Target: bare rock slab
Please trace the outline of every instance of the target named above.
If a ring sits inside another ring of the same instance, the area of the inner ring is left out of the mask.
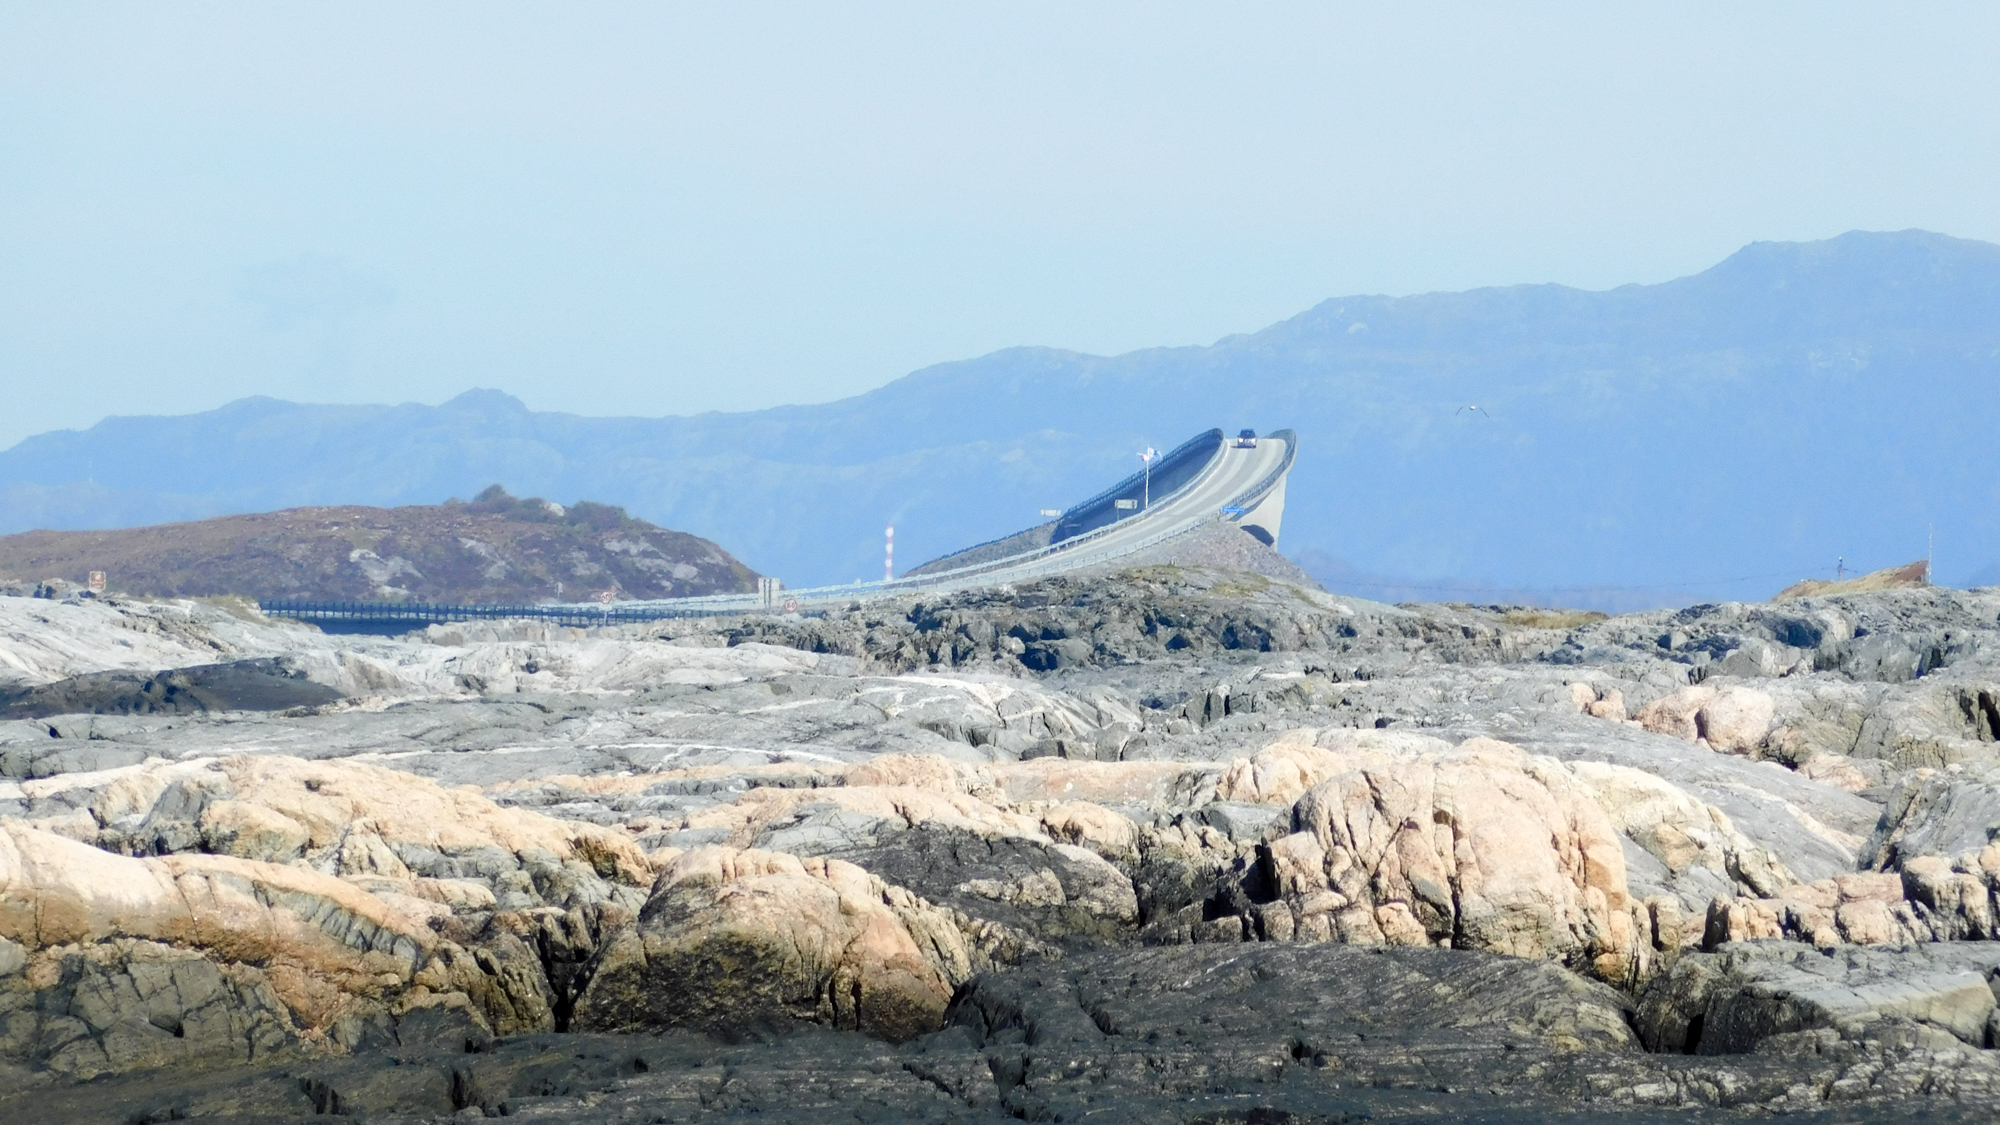
[[[2000,985],[2000,943],[1930,943],[1896,948],[1843,946],[1823,951],[1797,942],[1734,942],[1711,954],[1689,954],[1649,984],[1639,1000],[1635,1022],[1645,1043],[1652,1049],[1710,1055],[1736,1054],[1762,1049],[1780,1040],[1820,1032],[1851,1041],[1887,1040],[1933,1046],[1992,1047],[1996,1023],[1995,991]]]

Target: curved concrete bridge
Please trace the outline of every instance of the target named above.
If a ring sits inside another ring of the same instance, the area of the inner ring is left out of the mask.
[[[1054,521],[936,559],[890,581],[781,591],[777,596],[778,607],[795,600],[800,607],[916,592],[944,591],[1021,581],[1110,562],[1215,523],[1229,523],[1273,547],[1281,530],[1287,476],[1296,455],[1297,439],[1291,430],[1280,430],[1246,444],[1216,428],[1199,435],[1166,454],[1149,473],[1139,472],[1065,511]],[[623,602],[620,607],[676,606],[690,610],[736,612],[768,608],[757,595],[733,595],[658,602]]]
[[[797,610],[915,592],[939,592],[1027,580],[1115,561],[1215,523],[1231,523],[1270,546],[1275,544],[1281,528],[1287,476],[1296,454],[1296,435],[1284,429],[1246,444],[1216,429],[1196,436],[1162,457],[1149,473],[1141,472],[1066,510],[1053,521],[934,560],[890,581],[781,591],[772,596],[749,594],[648,601],[525,606],[452,606],[423,604],[296,601],[264,603],[265,613],[311,620],[336,631],[396,632],[434,622],[492,618],[551,618],[574,624]]]

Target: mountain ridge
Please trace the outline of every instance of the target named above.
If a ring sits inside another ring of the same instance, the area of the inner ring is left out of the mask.
[[[1333,297],[1256,332],[1108,357],[1027,345],[928,366],[863,394],[828,403],[650,419],[535,412],[500,391],[471,391],[439,406],[305,406],[252,398],[193,416],[110,418],[89,430],[37,435],[0,454],[0,529],[142,522],[311,503],[435,501],[497,479],[520,492],[594,496],[722,543],[760,570],[800,586],[878,574],[882,526],[896,523],[901,556],[914,562],[1014,531],[1126,474],[1138,448],[1167,446],[1210,426],[1296,429],[1302,441],[1282,547],[1334,557],[1367,572],[1518,588],[1673,585],[1709,598],[1763,596],[1776,586],[1707,579],[1789,569],[1789,578],[1907,561],[1936,526],[1941,579],[1963,579],[2000,559],[2000,511],[1982,415],[2000,372],[2000,247],[1926,232],[1852,233],[1815,243],[1753,243],[1697,275],[1595,291],[1541,283],[1432,294]]]

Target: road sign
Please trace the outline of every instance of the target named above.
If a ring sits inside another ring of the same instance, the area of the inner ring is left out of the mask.
[[[1118,499],[1114,501],[1114,507],[1119,510],[1136,510],[1139,506],[1139,501],[1132,499]]]
[[[795,597],[788,597],[783,604],[783,611],[788,614],[797,613],[800,607],[800,601]]]
[[[100,594],[105,592],[107,587],[106,572],[99,570],[93,570],[88,573],[88,588],[91,592]]]
[[[614,590],[607,589],[597,594],[597,599],[601,604],[610,605],[614,599]]]
[[[1239,506],[1226,506],[1220,509],[1222,514],[1230,516],[1239,516],[1245,513],[1246,509]]]
[[[1048,518],[1055,518],[1060,517],[1063,513],[1063,509],[1051,509],[1045,508],[1040,510],[1039,514],[1043,517]]]

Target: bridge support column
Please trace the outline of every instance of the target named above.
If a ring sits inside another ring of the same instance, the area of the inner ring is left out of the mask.
[[[1281,529],[1287,478],[1281,477],[1276,486],[1235,521],[1238,527],[1268,546],[1275,547]]]

